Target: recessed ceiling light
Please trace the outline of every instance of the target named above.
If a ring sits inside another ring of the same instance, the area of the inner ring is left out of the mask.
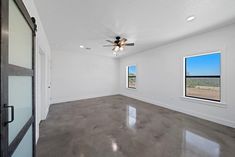
[[[84,48],[84,46],[82,45],[80,45],[80,48]]]
[[[187,19],[188,22],[195,20],[197,18],[194,16],[189,16]]]

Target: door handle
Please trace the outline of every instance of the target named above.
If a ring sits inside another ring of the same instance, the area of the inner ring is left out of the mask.
[[[14,106],[9,106],[5,104],[4,107],[5,108],[10,108],[11,110],[11,120],[6,121],[5,124],[6,125],[14,121]]]

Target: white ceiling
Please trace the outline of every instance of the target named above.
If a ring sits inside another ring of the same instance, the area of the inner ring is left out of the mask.
[[[191,35],[229,24],[235,22],[235,0],[34,0],[47,35],[49,39],[50,45],[53,51],[71,51],[75,52],[80,51],[84,51],[84,53],[92,53],[107,56],[114,56],[112,53],[111,48],[105,48],[101,46],[107,44],[106,39],[112,40],[115,36],[119,35],[128,39],[129,42],[135,42],[135,47],[127,47],[123,52],[123,56],[139,52]],[[196,20],[189,22],[187,22],[186,18],[192,15],[196,16]],[[80,44],[91,48],[91,50],[87,50],[79,48]]]

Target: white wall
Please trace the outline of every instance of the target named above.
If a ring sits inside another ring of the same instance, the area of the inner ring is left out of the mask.
[[[92,54],[92,51],[88,51],[81,48],[80,52],[65,52],[53,51],[52,54],[52,102],[55,103],[64,102],[95,97],[118,94],[119,80],[119,60],[111,58],[99,56]]]
[[[230,25],[230,26],[182,40],[172,43],[141,53],[136,54],[125,58],[120,59],[120,90],[121,94],[168,108],[174,110],[182,112],[212,121],[233,127],[235,127],[235,69],[235,25]],[[217,50],[221,50],[222,56],[222,100],[226,105],[215,104],[182,98],[183,94],[183,56],[198,54],[205,52],[215,51]],[[126,76],[126,65],[137,64],[137,90],[130,89],[126,89],[126,82],[125,84]]]
[[[46,35],[42,24],[38,13],[33,0],[23,0],[24,3],[31,17],[35,17],[36,19],[36,23],[38,28],[37,32],[36,41],[36,87],[36,125],[36,138],[38,141],[39,135],[39,124],[42,119],[45,119],[48,112],[49,107],[50,103],[49,101],[50,95],[50,90],[47,88],[50,82],[50,58],[51,52],[48,40]],[[43,102],[41,100],[41,92],[42,94],[41,87],[41,75],[40,73],[41,69],[40,60],[40,56],[43,51],[45,58],[46,61],[44,67],[46,67],[47,71],[45,73],[45,78],[46,83],[44,84],[45,88],[44,92],[47,100]],[[44,50],[42,51],[39,50]]]
[[[33,1],[23,0],[31,16],[36,17],[38,27],[36,47],[36,55],[37,77],[36,83],[37,95],[36,101],[37,109],[37,131],[36,135],[38,140],[39,134],[38,126],[40,121],[46,117],[50,103],[50,89],[46,88],[50,85],[50,77],[52,77],[52,103],[64,102],[94,97],[117,94],[121,94],[149,102],[158,105],[189,114],[229,126],[235,127],[235,98],[233,95],[235,92],[235,73],[233,68],[235,67],[235,48],[234,44],[235,38],[235,25],[233,25],[211,32],[189,38],[169,44],[141,53],[120,59],[115,59],[97,56],[89,52],[68,52],[54,51],[51,58],[51,52],[50,47],[36,8]],[[211,51],[222,49],[223,61],[223,101],[227,104],[222,108],[210,103],[205,103],[198,101],[189,100],[181,98],[183,94],[183,57],[186,56]],[[137,64],[137,90],[126,89],[125,76],[126,65]],[[40,63],[41,53],[45,54],[46,68],[46,77],[45,92],[47,99],[46,103],[42,105],[41,98],[41,68]],[[52,57],[52,71],[50,74],[50,61]]]

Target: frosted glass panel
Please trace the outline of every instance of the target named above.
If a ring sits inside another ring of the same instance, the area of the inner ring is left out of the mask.
[[[32,31],[28,24],[19,10],[13,0],[9,0],[9,64],[11,64],[27,68],[32,68]]]
[[[31,126],[24,137],[19,145],[13,154],[12,157],[32,157],[32,149],[33,145],[32,140],[32,126]]]
[[[9,85],[9,105],[13,105],[15,109],[14,116],[15,114],[15,118],[13,122],[9,124],[9,145],[22,128],[30,118],[32,115],[32,77],[30,76],[10,76],[8,77]],[[11,117],[11,112],[9,109],[9,120]]]

